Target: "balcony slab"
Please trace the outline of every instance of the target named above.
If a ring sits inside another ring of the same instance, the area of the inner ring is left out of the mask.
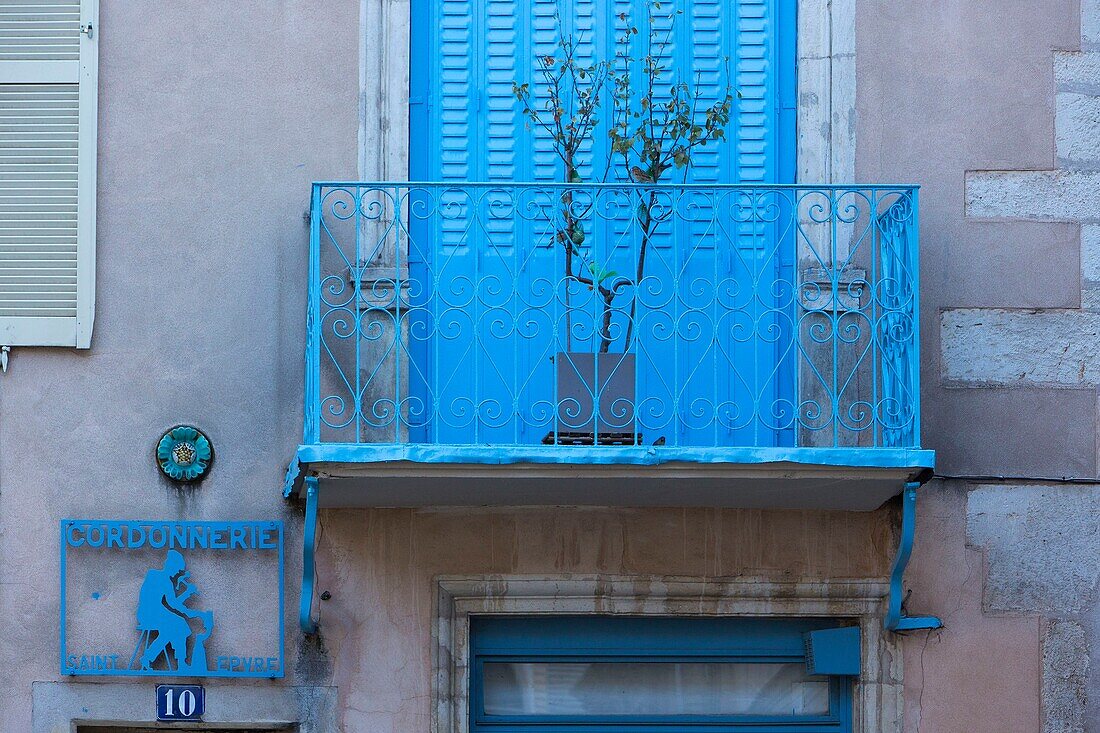
[[[284,490],[288,497],[301,495],[303,475],[317,476],[319,507],[562,506],[775,508],[872,511],[901,492],[906,483],[927,481],[934,466],[934,451],[903,448],[695,448],[664,446],[494,446],[422,444],[313,444],[299,446]]]

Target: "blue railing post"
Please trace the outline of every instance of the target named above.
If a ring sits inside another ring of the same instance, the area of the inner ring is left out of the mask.
[[[321,209],[321,186],[315,183],[312,189],[310,212],[310,238],[308,258],[307,316],[306,335],[303,428],[303,443],[314,444],[320,442],[320,346],[322,341],[320,303],[320,232],[323,213]]]
[[[921,445],[920,376],[920,310],[919,305],[920,297],[919,230],[919,189],[913,186],[910,191],[912,206],[912,214],[907,222],[908,232],[907,242],[913,304],[912,313],[913,324],[912,329],[912,352],[910,370],[911,385],[910,391],[913,414],[911,438],[906,447],[916,447]]]

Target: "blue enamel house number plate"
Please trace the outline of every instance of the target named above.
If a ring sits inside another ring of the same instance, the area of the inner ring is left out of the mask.
[[[65,519],[60,522],[60,670],[63,675],[191,677],[283,677],[284,539],[281,521],[178,522]]]
[[[157,685],[156,690],[156,696],[157,720],[169,722],[174,721],[188,721],[199,720],[205,713],[205,689],[199,685]]]

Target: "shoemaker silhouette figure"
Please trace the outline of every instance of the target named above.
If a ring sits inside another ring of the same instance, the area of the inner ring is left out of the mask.
[[[200,618],[205,628],[195,639],[201,645],[213,630],[213,613],[189,608],[185,602],[198,591],[190,581],[183,556],[177,550],[168,550],[162,569],[153,568],[148,571],[140,589],[137,613],[137,628],[142,633],[131,661],[131,668],[140,651],[140,669],[149,671],[160,655],[164,653],[169,671],[199,673],[208,671],[205,653],[193,653],[191,663],[187,662],[187,641],[193,635],[188,619]],[[172,659],[167,656],[171,647]]]

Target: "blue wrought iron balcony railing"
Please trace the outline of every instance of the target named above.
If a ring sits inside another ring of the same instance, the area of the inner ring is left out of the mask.
[[[342,446],[348,461],[612,463],[651,460],[723,462],[816,451],[817,459],[861,465],[912,463],[919,450],[917,191],[912,186],[566,185],[503,183],[316,183],[311,196],[304,446]]]
[[[314,556],[319,508],[340,506],[539,505],[764,507],[869,510],[902,493],[902,535],[891,579],[887,629],[937,628],[940,619],[904,615],[901,581],[913,542],[916,487],[931,475],[935,453],[920,449],[917,189],[911,186],[567,185],[510,183],[315,183],[311,201],[303,441],[288,469],[285,493],[305,500],[300,628],[313,633]]]

